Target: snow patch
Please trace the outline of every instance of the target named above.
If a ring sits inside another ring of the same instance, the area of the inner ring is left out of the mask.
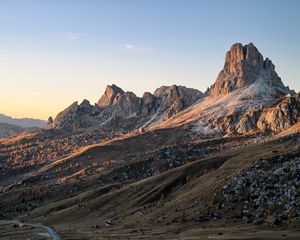
[[[192,130],[195,133],[203,135],[217,135],[222,134],[222,131],[220,129],[216,128],[211,128],[211,127],[207,125],[203,125],[205,124],[199,119],[199,120],[195,122],[193,127]]]
[[[259,79],[258,79],[252,84],[248,87],[242,90],[240,94],[237,96],[237,100],[242,100],[261,99],[270,99],[274,91],[273,91],[271,87],[270,88],[261,76]]]
[[[158,117],[159,113],[160,112],[156,112],[155,114],[151,116],[151,118],[141,127],[145,128],[146,127]]]
[[[125,118],[128,119],[132,118],[137,117],[137,113],[135,112],[130,115]]]

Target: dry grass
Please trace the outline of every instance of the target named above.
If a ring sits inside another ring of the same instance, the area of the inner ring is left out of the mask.
[[[62,185],[49,187],[49,192],[58,189],[67,189],[72,185],[80,186],[80,184],[85,184],[80,193],[66,199],[62,197],[55,200],[46,198],[43,205],[30,212],[30,216],[24,215],[20,217],[53,226],[61,233],[64,239],[144,239],[174,239],[178,238],[185,239],[196,239],[201,235],[205,239],[234,239],[234,236],[240,237],[247,231],[246,239],[256,239],[261,236],[265,239],[271,239],[277,235],[266,226],[260,227],[250,225],[238,227],[236,222],[209,222],[201,224],[195,222],[192,217],[199,211],[209,211],[209,205],[214,205],[214,198],[222,186],[236,174],[259,159],[268,158],[275,154],[284,154],[287,149],[299,147],[300,143],[291,138],[276,140],[261,144],[254,144],[245,148],[215,155],[215,156],[198,160],[145,179],[102,186],[97,186],[96,179],[102,175],[96,174],[85,178],[83,183],[78,180],[68,181]],[[97,159],[102,162],[106,159],[120,158],[137,151],[143,151],[147,148],[154,149],[166,142],[166,139],[176,140],[183,132],[177,132],[147,133],[142,135],[110,142],[109,144],[90,148],[67,161],[83,161],[89,154],[90,160]],[[284,239],[299,239],[299,232],[282,230],[280,233]],[[105,227],[105,223],[108,219],[112,219],[113,223],[111,227]],[[22,191],[21,188],[14,191]]]

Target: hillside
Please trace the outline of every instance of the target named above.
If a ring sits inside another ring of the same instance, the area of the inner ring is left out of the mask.
[[[0,122],[0,138],[3,138],[16,135],[24,131],[24,128],[14,125]]]
[[[212,140],[206,141],[201,140],[185,143],[170,143],[158,150],[152,150],[149,144],[154,143],[148,133],[139,136],[122,139],[89,148],[78,155],[48,166],[40,171],[35,175],[23,181],[21,185],[14,187],[1,195],[1,211],[4,217],[17,215],[23,219],[38,222],[53,226],[60,232],[65,239],[84,239],[86,235],[91,239],[96,239],[98,234],[102,236],[126,236],[130,234],[137,237],[159,234],[171,237],[180,232],[182,236],[197,234],[194,227],[202,229],[216,227],[224,234],[231,234],[233,230],[242,233],[236,226],[239,225],[246,229],[255,228],[248,220],[243,218],[243,211],[238,209],[242,203],[234,201],[229,206],[219,207],[228,198],[223,193],[225,186],[231,186],[236,176],[259,163],[262,159],[271,163],[280,158],[287,163],[292,159],[299,157],[299,135],[292,135],[274,140],[266,138],[263,143],[257,142],[256,138],[251,138],[244,137]],[[260,227],[261,231],[268,232],[272,235],[270,226],[275,223],[266,212],[261,221],[268,224]],[[154,132],[152,136],[156,138],[169,139],[165,132]],[[78,164],[85,163],[85,167],[80,167],[76,173],[69,166]],[[293,239],[294,231],[280,231]],[[226,213],[231,207],[235,208],[241,213]],[[225,222],[230,228],[226,230],[221,229]],[[249,205],[250,211],[255,211],[255,206]],[[289,217],[289,221],[295,222],[296,218]],[[65,180],[54,183],[55,178]],[[249,236],[260,230],[248,232]],[[208,230],[206,234],[213,235],[213,231]],[[19,196],[27,200],[22,202]],[[10,207],[17,206],[18,211]],[[30,215],[24,215],[29,209]],[[109,220],[109,227],[105,226]],[[146,147],[149,152],[144,152]],[[297,196],[294,201],[299,201]],[[295,177],[290,175],[291,180]],[[279,214],[284,214],[283,210]],[[141,147],[139,151],[137,146]]]

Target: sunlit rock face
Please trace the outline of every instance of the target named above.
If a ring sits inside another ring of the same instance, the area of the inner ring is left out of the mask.
[[[105,91],[103,95],[96,104],[100,107],[106,107],[110,105],[114,102],[114,100],[118,94],[122,94],[125,92],[122,89],[117,86],[113,84],[111,86],[109,85],[107,86]]]
[[[237,120],[235,124],[232,124],[227,128],[239,134],[244,134],[254,130],[268,132],[280,132],[289,128],[295,124],[300,120],[300,93],[296,94],[289,94],[281,98],[278,103],[273,106],[269,108],[263,108],[262,106],[252,107],[249,108],[242,114],[239,117],[238,113],[236,117]],[[227,121],[223,121],[226,123]]]
[[[244,46],[240,43],[235,43],[226,54],[224,68],[219,74],[216,81],[212,86],[209,91],[211,95],[217,96],[224,95],[229,93],[235,90],[252,84],[258,80],[261,80],[269,86],[274,88],[274,94],[282,95],[286,94],[290,92],[289,88],[285,87],[282,82],[280,78],[275,71],[275,67],[272,62],[272,61],[267,58],[266,57],[265,61],[262,55],[255,46],[251,43]]]
[[[165,87],[165,86],[159,88],[154,92],[154,96],[156,96],[160,110],[161,111],[166,111],[166,117],[170,117],[186,108],[187,107],[193,104],[195,101],[203,96],[203,94],[199,91],[195,89],[183,87],[181,86],[172,85],[172,86]]]
[[[258,120],[257,125],[258,129],[266,131],[273,131],[278,132],[287,129],[293,125],[300,121],[300,93],[296,94],[289,94],[281,99],[277,105],[270,109],[263,111]]]

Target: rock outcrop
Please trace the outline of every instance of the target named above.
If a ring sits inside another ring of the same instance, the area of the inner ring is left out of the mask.
[[[244,134],[252,131],[275,132],[279,132],[285,130],[289,128],[295,124],[300,121],[300,93],[296,94],[288,94],[280,99],[274,106],[270,107],[263,107],[263,105],[258,105],[250,106],[244,109],[236,108],[224,115],[220,115],[217,117],[211,117],[207,123],[222,130],[224,133],[231,134]]]
[[[180,86],[159,87],[153,94],[147,92],[140,98],[131,92],[126,92],[115,85],[107,86],[107,87],[103,95],[93,107],[86,99],[80,105],[76,101],[66,109],[57,115],[52,124],[47,127],[52,128],[57,128],[75,131],[81,129],[93,128],[98,129],[112,129],[122,131],[130,131],[135,129],[144,128],[158,121],[163,121],[193,104],[197,100],[203,96],[201,92],[197,90]]]
[[[297,123],[300,119],[300,93],[294,95],[289,94],[281,99],[279,103],[275,107],[268,109],[264,110],[260,116],[257,122],[257,127],[259,130],[268,131],[279,132],[287,129]]]
[[[98,106],[102,107],[106,107],[112,104],[113,104],[114,101],[117,95],[124,94],[124,91],[116,85],[112,84],[111,87],[109,84],[107,87],[102,97],[101,97],[97,103]]]
[[[159,99],[159,104],[161,108],[162,111],[167,110],[167,117],[170,117],[186,108],[187,107],[191,105],[198,99],[202,96],[202,93],[195,89],[180,87],[173,85],[174,86],[166,87],[164,86],[159,88],[154,92],[154,96]]]
[[[272,88],[273,94],[278,95],[284,95],[290,92],[289,88],[285,87],[280,78],[275,71],[275,67],[271,60],[267,58],[264,60],[263,56],[253,44],[253,43],[244,46],[239,43],[235,43],[231,48],[226,55],[224,67],[222,71],[220,72],[214,85],[211,86],[209,93],[215,96],[225,95],[233,91],[244,87],[249,86],[254,83],[258,80],[264,81],[268,86]]]
[[[96,124],[98,123],[96,116],[100,113],[100,109],[96,106],[92,106],[88,100],[82,100],[84,101],[80,104],[79,105],[77,101],[73,103],[67,108],[61,112],[57,115],[52,123],[47,127],[50,128],[55,128],[68,130],[75,131],[79,129],[88,128],[92,127]]]

